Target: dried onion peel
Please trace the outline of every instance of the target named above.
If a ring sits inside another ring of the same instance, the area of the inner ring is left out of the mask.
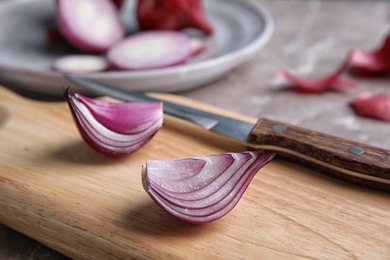
[[[286,71],[282,70],[278,71],[277,75],[290,81],[293,83],[296,90],[307,93],[321,93],[331,89],[341,89],[350,88],[354,86],[353,82],[347,79],[340,79],[340,75],[348,68],[349,60],[345,61],[337,70],[330,74],[322,78],[316,79],[305,79],[292,74]]]
[[[255,174],[273,158],[276,154],[260,150],[256,150],[239,153],[231,153],[201,157],[197,157],[171,160],[148,160],[142,169],[142,181],[144,189],[157,204],[169,214],[182,221],[194,224],[201,224],[213,221],[222,217],[232,210],[239,201]]]
[[[350,65],[354,68],[363,71],[374,73],[389,72],[390,70],[390,34],[388,34],[386,38],[382,44],[377,50],[369,51],[361,49],[357,49],[353,51],[350,60]]]
[[[148,143],[162,126],[163,118],[162,102],[140,103],[118,103],[92,99],[76,93],[72,93],[68,88],[65,93],[65,97],[68,103],[82,138],[92,147],[99,152],[111,156],[124,156],[136,151]]]
[[[361,92],[350,104],[353,109],[354,109],[355,113],[363,117],[368,117],[390,122],[390,96],[384,93],[375,95],[371,93],[367,92]]]

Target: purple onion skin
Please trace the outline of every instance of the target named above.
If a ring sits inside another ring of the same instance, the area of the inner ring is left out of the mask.
[[[68,88],[65,92],[65,98],[68,103],[79,132],[84,141],[97,151],[108,156],[119,157],[128,155],[140,149],[150,141],[162,126],[163,119],[162,102],[144,103],[115,103],[91,99],[81,95],[72,93]],[[138,112],[140,108],[143,108],[144,114]]]
[[[217,155],[171,160],[155,160],[147,161],[142,170],[142,181],[144,189],[149,195],[162,209],[175,218],[182,221],[193,224],[205,224],[216,220],[224,216],[234,208],[241,198],[253,178],[259,170],[274,158],[275,153],[267,152],[260,150],[255,150],[238,153],[230,153]]]

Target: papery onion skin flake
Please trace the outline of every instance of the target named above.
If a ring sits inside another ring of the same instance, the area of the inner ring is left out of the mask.
[[[65,92],[65,97],[68,103],[74,119],[77,125],[80,134],[86,143],[99,152],[111,156],[124,156],[132,153],[138,150],[151,140],[153,136],[157,133],[162,126],[163,118],[162,102],[138,103],[119,103],[103,101],[103,100],[92,99],[77,93],[72,93],[68,88]]]
[[[359,115],[359,116],[377,119],[380,120],[390,122],[390,95],[383,93],[375,95],[369,92],[365,91],[356,96],[355,99],[350,102],[351,107],[354,109],[355,113]]]
[[[165,211],[176,219],[193,224],[204,224],[219,219],[231,211],[239,201],[253,178],[259,170],[274,158],[275,153],[258,150],[250,151],[180,159],[170,160],[150,160],[145,163],[142,169],[142,181],[144,189],[155,202]]]
[[[355,69],[366,72],[375,73],[390,72],[390,34],[388,34],[385,39],[381,46],[377,50],[369,51],[361,49],[355,49],[352,53],[350,59],[350,65]]]
[[[287,71],[283,70],[278,71],[277,75],[282,78],[291,81],[295,89],[295,90],[306,93],[322,93],[329,90],[338,90],[343,89],[350,88],[354,87],[354,83],[348,79],[341,79],[340,77],[343,72],[347,69],[349,64],[348,58],[337,70],[330,74],[324,77],[317,79],[307,79],[294,75]]]

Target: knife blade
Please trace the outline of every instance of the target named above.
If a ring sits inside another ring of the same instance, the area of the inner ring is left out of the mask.
[[[126,102],[151,102],[162,101],[164,113],[193,123],[205,129],[246,143],[249,148],[263,149],[277,152],[278,156],[291,161],[343,180],[379,190],[390,191],[390,151],[372,146],[288,124],[264,118],[259,119],[256,124],[250,123],[167,101],[158,99],[144,93],[116,87],[106,84],[99,83],[91,80],[72,75],[65,75],[66,78],[78,86],[92,93],[111,97]]]

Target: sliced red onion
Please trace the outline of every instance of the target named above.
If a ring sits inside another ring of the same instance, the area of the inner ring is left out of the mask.
[[[347,69],[348,65],[348,61],[342,64],[337,70],[329,75],[319,79],[315,79],[311,80],[302,78],[292,74],[286,71],[280,70],[277,75],[288,80],[289,80],[293,83],[296,90],[308,93],[319,93],[324,92],[330,89],[341,89],[350,88],[354,86],[353,82],[347,79],[339,79],[340,75]]]
[[[191,52],[191,56],[195,56],[203,52],[206,48],[206,44],[205,40],[197,38],[191,38],[190,41]]]
[[[148,160],[142,169],[142,181],[144,189],[157,204],[168,213],[179,220],[194,224],[200,224],[213,221],[222,217],[232,210],[239,201],[255,174],[273,158],[276,154],[258,150],[239,153],[230,153],[218,155],[171,160]]]
[[[353,50],[350,60],[350,65],[354,68],[362,71],[378,73],[385,72],[390,72],[390,33],[386,38],[381,47],[376,50],[372,51],[368,51],[360,49]]]
[[[118,11],[113,2],[106,0],[58,0],[56,6],[56,15],[58,28],[67,41],[68,41],[78,49],[88,52],[104,52],[112,45],[124,37],[124,27],[120,19]]]
[[[60,72],[69,73],[82,73],[99,72],[107,70],[109,68],[109,64],[105,58],[100,56],[90,55],[66,55],[68,56],[63,56],[55,60],[52,65],[53,69]]]
[[[350,104],[351,106],[357,114],[363,117],[375,118],[384,121],[390,121],[390,96],[384,93],[374,95],[368,92],[361,92]]]
[[[162,102],[142,103],[118,103],[102,101],[103,100],[92,99],[76,93],[72,93],[68,88],[65,93],[65,97],[68,103],[81,135],[86,142],[97,151],[110,156],[123,156],[136,151],[148,143],[162,126],[163,119]]]
[[[108,51],[107,56],[108,60],[113,67],[120,70],[141,70],[162,68],[181,64],[186,62],[191,57],[193,50],[190,39],[184,34],[173,31],[150,31],[146,32],[143,32],[130,36],[111,47]]]

